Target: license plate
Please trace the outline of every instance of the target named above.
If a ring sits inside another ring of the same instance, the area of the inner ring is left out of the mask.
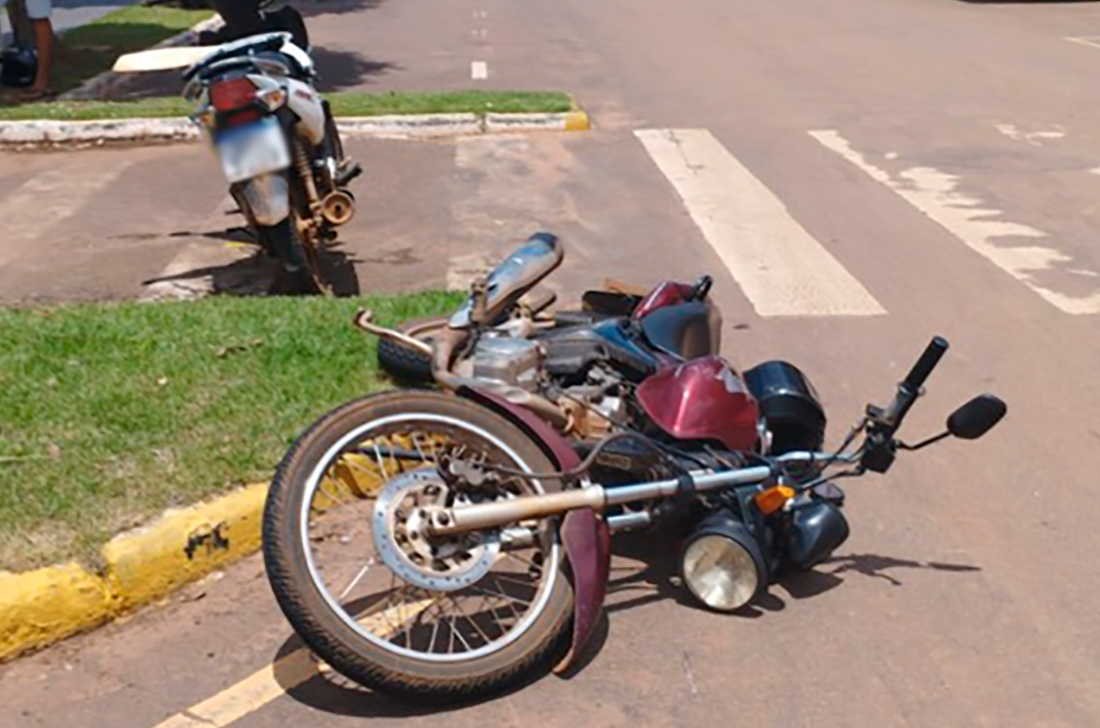
[[[290,166],[290,151],[283,131],[277,121],[269,118],[250,125],[228,130],[219,134],[216,143],[218,154],[222,162],[224,172],[230,184],[252,179],[260,175],[285,169]]]

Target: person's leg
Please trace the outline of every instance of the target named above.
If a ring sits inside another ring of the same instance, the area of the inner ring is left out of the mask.
[[[38,66],[36,78],[30,91],[37,93],[47,93],[50,88],[50,75],[54,57],[54,36],[51,19],[52,7],[51,0],[27,0],[27,10],[33,26],[36,52],[38,57]]]
[[[36,50],[38,57],[38,65],[36,78],[32,87],[32,91],[45,92],[50,89],[50,74],[53,62],[54,50],[54,37],[51,20],[45,19],[32,21],[34,26]]]

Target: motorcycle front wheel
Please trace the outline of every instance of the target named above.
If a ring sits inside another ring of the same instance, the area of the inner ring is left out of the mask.
[[[558,483],[517,477],[492,468],[493,464],[515,472],[547,472],[555,469],[541,449],[516,427],[491,411],[453,396],[430,392],[400,392],[369,397],[346,405],[323,417],[294,444],[278,469],[265,509],[263,543],[268,576],[283,612],[306,644],[336,671],[366,687],[435,702],[467,700],[503,691],[550,665],[567,650],[574,595],[565,571],[556,522],[525,523],[529,538],[513,540],[489,531],[446,537],[433,536],[418,525],[427,505],[483,502],[554,490]],[[454,474],[471,470],[497,473],[476,485]]]

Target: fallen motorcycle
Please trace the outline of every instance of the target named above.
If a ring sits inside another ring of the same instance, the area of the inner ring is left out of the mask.
[[[291,32],[270,32],[245,37],[217,46],[158,49],[122,56],[115,65],[116,72],[140,72],[186,67],[184,96],[196,104],[191,119],[210,135],[234,199],[251,227],[261,248],[278,262],[295,292],[332,294],[332,286],[323,261],[324,252],[337,238],[337,229],[350,222],[355,215],[355,199],[347,187],[363,170],[346,155],[329,105],[314,88],[315,70],[308,50],[297,45]],[[304,38],[304,27],[299,23],[294,26]]]
[[[389,392],[355,401],[323,417],[293,445],[278,469],[265,510],[263,555],[279,606],[307,645],[340,673],[368,687],[427,700],[465,700],[502,691],[548,667],[566,668],[578,659],[598,622],[609,575],[611,533],[651,528],[652,538],[680,541],[680,570],[684,587],[703,607],[734,613],[751,605],[784,570],[810,569],[833,553],[850,534],[837,479],[889,471],[899,451],[921,449],[945,438],[978,439],[1004,418],[1007,406],[993,395],[979,395],[951,415],[944,433],[912,445],[897,438],[898,429],[949,345],[935,337],[885,407],[871,406],[834,451],[822,451],[826,416],[808,379],[786,362],[768,362],[740,374],[717,355],[718,316],[705,278],[696,286],[666,283],[622,314],[579,326],[540,328],[518,303],[561,262],[560,244],[551,236],[537,236],[484,280],[430,346],[434,378],[446,391]],[[414,347],[416,340],[361,320],[373,332]],[[569,351],[574,365],[549,371],[552,359]],[[582,411],[602,427],[578,427]],[[554,353],[556,336],[571,342]]]

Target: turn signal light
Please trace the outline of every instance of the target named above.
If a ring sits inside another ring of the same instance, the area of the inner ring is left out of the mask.
[[[754,497],[757,506],[764,515],[770,515],[782,509],[796,494],[795,490],[787,486],[778,485],[761,492]]]
[[[260,98],[272,112],[280,108],[286,103],[287,97],[285,92],[281,89],[274,89],[260,94]]]

